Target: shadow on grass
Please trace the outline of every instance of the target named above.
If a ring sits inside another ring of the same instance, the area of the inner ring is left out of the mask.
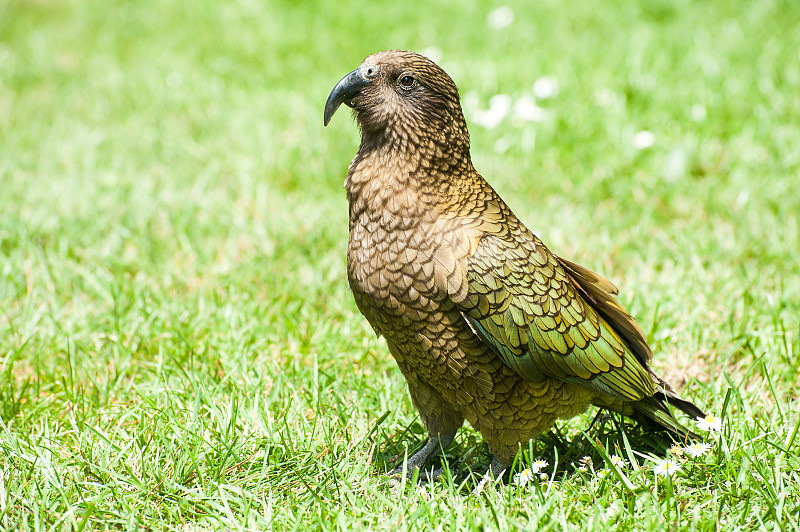
[[[640,464],[646,455],[662,456],[675,441],[674,436],[656,426],[632,420],[601,409],[586,430],[567,436],[557,427],[521,447],[513,466],[504,476],[506,483],[517,473],[528,467],[534,460],[545,460],[548,464],[548,478],[557,481],[563,481],[579,474],[579,467],[587,462],[594,464],[595,469],[602,469],[610,455],[617,455],[626,460],[636,459]],[[470,492],[484,476],[492,459],[492,454],[479,433],[465,425],[443,455],[430,459],[424,470],[429,471],[442,467],[451,474],[454,483],[459,485],[465,494]],[[418,421],[414,421],[403,429],[390,434],[378,430],[375,437],[376,450],[373,456],[373,462],[376,474],[389,475],[394,469],[403,465],[407,452],[409,458],[427,442],[427,433]],[[446,472],[441,478],[447,478]]]

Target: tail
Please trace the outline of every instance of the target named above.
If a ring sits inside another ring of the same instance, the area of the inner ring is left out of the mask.
[[[656,383],[659,391],[652,397],[635,402],[631,405],[637,413],[648,419],[653,421],[673,435],[679,438],[702,439],[699,435],[684,427],[674,418],[667,405],[673,406],[686,414],[693,419],[705,417],[705,413],[691,402],[680,398],[668,383],[656,375],[648,367],[648,372]]]

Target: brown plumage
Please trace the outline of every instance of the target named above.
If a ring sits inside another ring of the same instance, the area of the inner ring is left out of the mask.
[[[408,461],[409,474],[442,447],[446,448],[465,419],[482,434],[494,456],[492,471],[496,475],[509,465],[520,445],[550,428],[556,420],[572,417],[595,405],[633,416],[650,418],[677,435],[688,434],[672,417],[665,403],[671,403],[692,416],[704,415],[696,406],[677,397],[671,387],[648,368],[652,353],[639,326],[615,300],[616,286],[599,275],[551,253],[519,220],[471,164],[469,136],[455,84],[441,68],[425,57],[406,51],[386,51],[367,57],[362,65],[339,82],[330,95],[325,109],[325,125],[342,102],[353,108],[363,139],[344,182],[350,206],[350,237],[348,249],[348,277],[358,308],[386,342],[409,386],[411,397],[429,434],[428,444]]]

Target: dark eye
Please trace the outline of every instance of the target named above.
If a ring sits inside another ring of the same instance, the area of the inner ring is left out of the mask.
[[[405,90],[409,90],[416,85],[416,79],[412,75],[406,74],[400,78],[399,83],[401,88]]]

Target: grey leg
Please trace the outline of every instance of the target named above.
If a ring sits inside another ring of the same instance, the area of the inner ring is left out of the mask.
[[[494,480],[500,479],[511,464],[507,462],[502,461],[495,456],[494,456],[492,461],[486,474]]]
[[[500,482],[506,470],[510,467],[511,463],[506,461],[502,461],[495,455],[489,467],[472,492],[473,495],[477,495],[481,493],[487,483],[495,483]]]
[[[472,492],[472,495],[479,495],[483,490],[487,483],[492,484],[500,482],[505,472],[511,464],[506,461],[502,461],[495,455],[488,469],[478,482]]]
[[[456,432],[445,434],[441,434],[438,436],[431,436],[423,447],[407,460],[406,464],[406,477],[411,478],[416,468],[422,469],[429,459],[435,456],[442,450],[448,447],[452,442],[456,434]],[[427,476],[426,480],[432,481],[442,473],[442,467]],[[398,476],[402,475],[404,467],[400,465],[392,471],[393,475]]]

